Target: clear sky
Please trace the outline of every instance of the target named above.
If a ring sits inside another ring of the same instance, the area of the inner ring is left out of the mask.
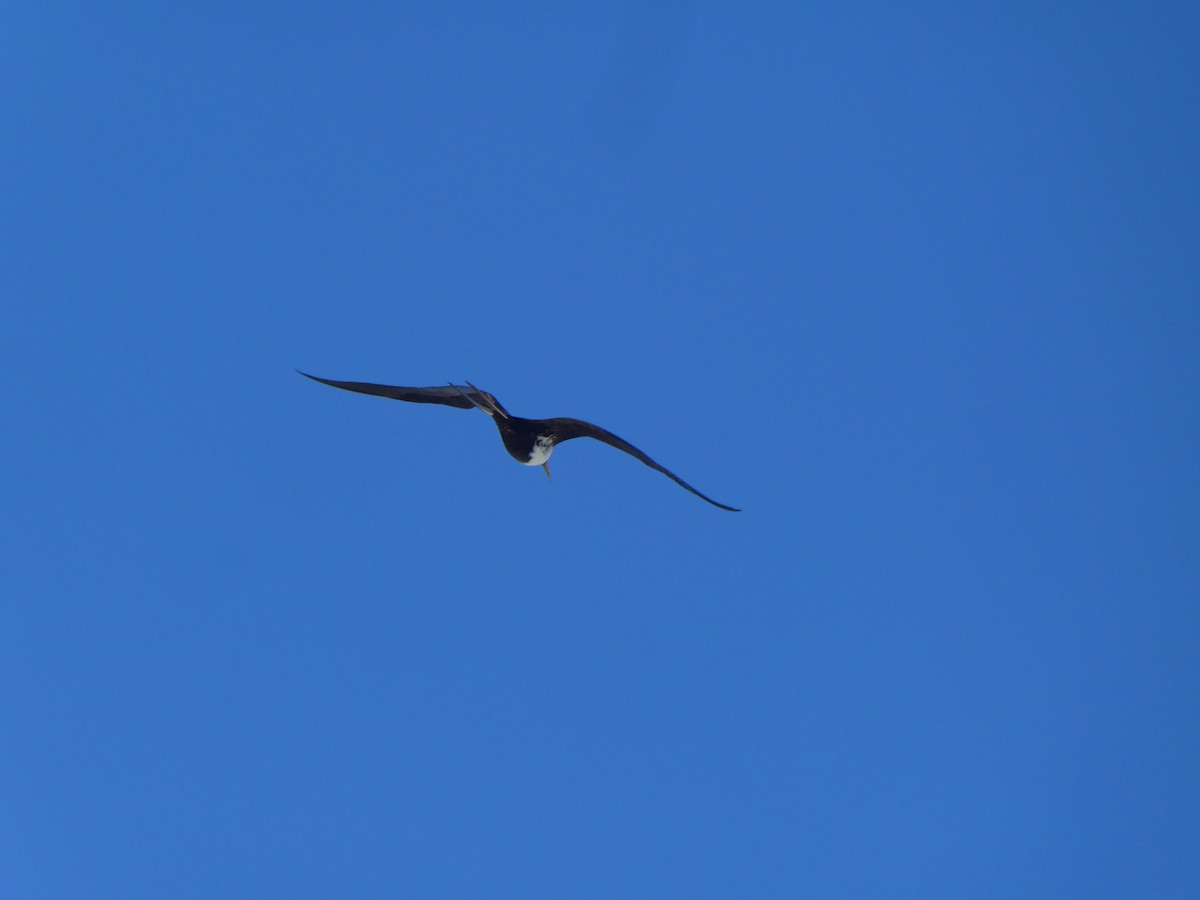
[[[12,0],[0,7],[0,413],[0,894],[6,898],[612,897],[1200,897],[1200,140],[1200,12],[1190,3],[94,3]],[[618,433],[739,514],[717,510],[610,446],[575,440],[553,456],[554,480],[512,462],[483,414],[346,394],[298,377],[295,368],[332,378],[428,386],[470,378],[520,416],[579,416]]]

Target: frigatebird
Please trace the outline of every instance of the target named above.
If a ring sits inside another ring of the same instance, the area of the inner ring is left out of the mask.
[[[476,408],[491,416],[510,455],[523,465],[542,466],[549,478],[548,460],[556,445],[575,438],[588,437],[601,441],[627,453],[668,477],[687,490],[713,505],[728,511],[741,511],[736,508],[720,503],[702,493],[625,440],[598,426],[573,418],[528,419],[510,415],[493,395],[471,384],[424,387],[409,387],[334,380],[317,377],[297,370],[300,375],[340,389],[411,402],[440,404],[465,409]]]

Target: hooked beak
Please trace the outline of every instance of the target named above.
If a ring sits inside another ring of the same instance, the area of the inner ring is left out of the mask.
[[[508,416],[504,411],[497,408],[491,403],[482,403],[473,395],[462,390],[461,387],[451,382],[447,382],[448,386],[454,388],[457,392],[471,403],[478,409],[493,417],[498,414],[503,418],[508,418]],[[482,391],[468,381],[467,384],[476,392],[474,393],[487,400]]]

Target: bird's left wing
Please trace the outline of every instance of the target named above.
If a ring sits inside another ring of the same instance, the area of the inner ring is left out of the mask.
[[[546,421],[556,443],[580,437],[588,437],[601,441],[627,453],[641,461],[648,466],[662,473],[690,492],[713,505],[729,511],[741,510],[718,502],[693,487],[682,479],[631,444],[614,434],[596,425],[572,418],[553,418]]]
[[[485,403],[489,402],[499,407],[498,403],[493,396],[470,385],[450,385],[427,387],[413,387],[382,385],[371,383],[331,380],[310,375],[297,370],[299,374],[311,379],[340,389],[411,402],[440,404],[465,409],[471,409],[478,405],[472,402],[472,395]]]

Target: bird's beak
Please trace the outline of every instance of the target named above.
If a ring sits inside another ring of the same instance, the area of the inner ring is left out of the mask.
[[[501,411],[494,408],[490,403],[486,405],[478,401],[476,397],[462,390],[460,386],[456,385],[451,382],[446,383],[453,388],[462,396],[470,402],[478,409],[493,417],[499,412],[504,419],[509,417]],[[482,397],[484,393],[468,381],[467,383],[478,395]]]
[[[548,480],[552,480],[549,467],[548,462],[544,462],[542,466],[547,476]]]

